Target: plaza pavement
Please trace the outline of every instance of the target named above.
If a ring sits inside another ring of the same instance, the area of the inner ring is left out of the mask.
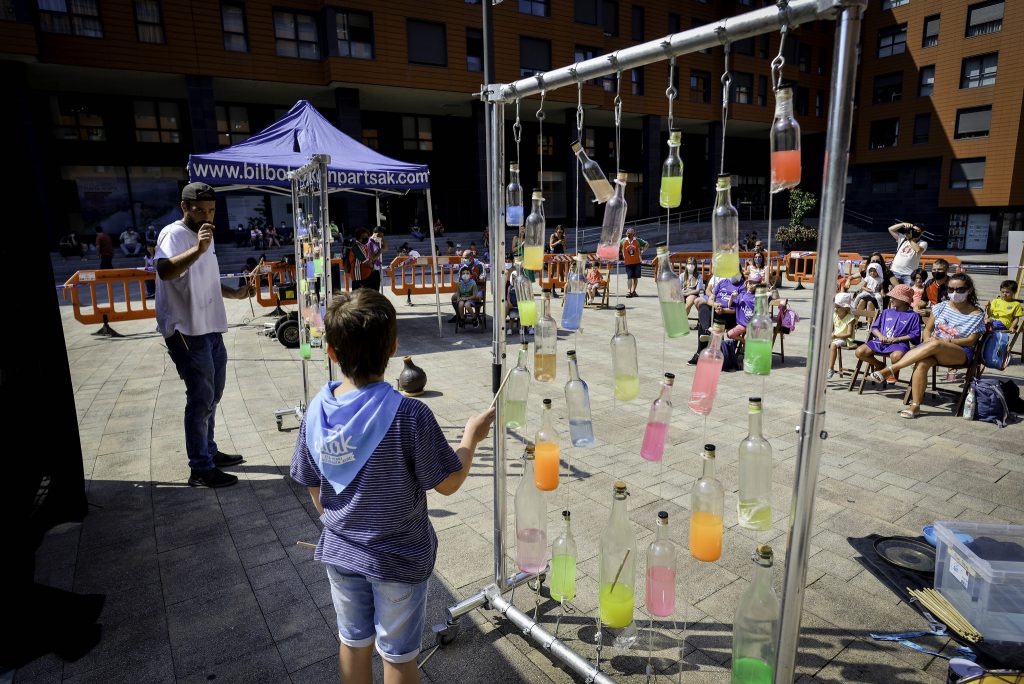
[[[62,309],[84,454],[90,512],[83,523],[52,530],[38,553],[38,581],[77,592],[106,594],[102,641],[76,663],[43,656],[17,672],[17,682],[337,682],[335,619],[324,570],[297,541],[315,542],[320,528],[307,492],[286,477],[296,433],[276,430],[273,410],[295,404],[301,388],[297,353],[260,334],[262,319],[251,325],[249,303],[229,301],[228,381],[218,415],[218,441],[223,451],[244,453],[239,485],[221,490],[189,489],[181,423],[185,391],[150,320],[116,324],[124,339],[96,338]],[[617,682],[644,682],[650,640],[658,681],[728,682],[732,613],[751,576],[750,554],[756,543],[769,541],[776,550],[775,586],[780,587],[806,357],[811,290],[784,290],[804,320],[787,340],[785,365],[778,361],[766,381],[739,373],[723,374],[714,411],[704,422],[685,408],[694,368],[685,364],[696,344],[696,334],[664,342],[652,280],[644,279],[637,299],[623,300],[641,353],[641,395],[634,403],[616,402],[611,396],[608,342],[614,326],[612,310],[586,310],[581,334],[559,339],[559,354],[576,345],[582,377],[589,382],[597,444],[582,450],[562,445],[573,474],[549,499],[549,538],[556,536],[562,508],[570,509],[579,550],[578,593],[574,612],[563,619],[559,635],[582,654],[594,656],[598,538],[608,516],[613,480],[624,479],[630,488],[629,508],[641,557],[652,538],[658,510],[666,510],[680,549],[676,621],[654,620],[652,635],[643,605],[643,561],[639,562],[636,614],[642,637],[631,651],[617,654],[607,641],[602,665]],[[947,403],[926,405],[916,421],[897,417],[902,390],[851,392],[838,380],[829,383],[827,431],[818,487],[798,671],[800,682],[945,682],[945,661],[895,644],[873,642],[866,633],[924,628],[925,622],[861,566],[846,538],[874,533],[916,535],[932,520],[1024,522],[1024,449],[1020,424],[1004,428],[950,417]],[[399,355],[410,354],[429,376],[425,401],[454,445],[468,417],[490,400],[490,332],[469,330],[457,335],[447,323],[440,339],[430,300],[423,297],[410,309],[398,298]],[[491,581],[492,452],[484,443],[462,490],[450,497],[429,493],[430,515],[440,543],[429,599],[424,648],[434,645],[429,625],[443,621],[443,609]],[[475,611],[463,618],[461,635],[424,665],[424,682],[581,682],[491,611]],[[768,533],[752,533],[736,526],[737,446],[746,433],[746,398],[764,396],[764,432],[774,448],[774,524]],[[701,472],[700,449],[706,441],[718,445],[718,476],[727,489],[724,555],[715,563],[696,563],[685,551],[689,489]],[[645,463],[638,454],[648,407],[664,370],[676,373],[675,408],[664,464]],[[555,383],[531,387],[529,436],[536,429],[541,397],[552,397],[562,436],[566,436],[563,364]],[[514,539],[512,512],[522,449],[514,437],[508,440],[508,539]],[[558,610],[543,588],[539,619],[551,630]],[[532,610],[536,596],[523,587],[513,597],[519,607]],[[999,277],[977,277],[982,293],[995,293]],[[1004,375],[1022,380],[1021,364],[1015,362]],[[386,377],[396,378],[403,364],[395,358]],[[323,369],[311,364],[316,388],[323,378]],[[940,649],[945,638],[918,641]]]

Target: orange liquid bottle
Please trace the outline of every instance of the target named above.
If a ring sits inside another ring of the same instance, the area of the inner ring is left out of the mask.
[[[560,436],[553,426],[551,415],[551,399],[543,399],[543,406],[541,427],[535,435],[535,441],[534,478],[537,489],[545,491],[552,491],[558,487],[560,475]]]
[[[703,458],[703,474],[695,483],[691,491],[691,511],[689,541],[691,555],[698,560],[706,562],[716,561],[721,555],[722,549],[724,502],[724,488],[715,476],[715,445],[707,444],[704,449]]]
[[[690,522],[689,543],[692,556],[698,560],[708,562],[715,561],[721,556],[723,532],[723,521],[721,517],[708,512],[697,511],[692,514]]]

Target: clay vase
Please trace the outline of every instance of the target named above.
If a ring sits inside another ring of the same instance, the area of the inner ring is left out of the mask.
[[[411,356],[403,356],[404,368],[397,380],[398,389],[407,396],[417,396],[423,393],[427,380],[426,373],[419,367],[414,364]]]

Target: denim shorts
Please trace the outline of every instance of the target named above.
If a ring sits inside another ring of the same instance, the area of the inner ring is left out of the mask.
[[[425,624],[426,600],[429,580],[416,584],[383,581],[364,576],[327,563],[327,572],[331,586],[332,600],[336,611],[339,637],[342,644],[356,648],[365,647],[375,643],[377,651],[384,660],[394,663],[402,663],[414,660],[420,652],[422,634]]]

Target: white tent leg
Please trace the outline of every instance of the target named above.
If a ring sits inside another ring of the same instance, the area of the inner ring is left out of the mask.
[[[431,255],[435,270],[432,274],[432,278],[434,286],[435,300],[439,337],[443,336],[442,317],[440,306],[439,287],[439,274],[440,264],[438,260],[433,223],[431,192],[427,187],[426,194],[428,217],[428,224],[430,233]]]

